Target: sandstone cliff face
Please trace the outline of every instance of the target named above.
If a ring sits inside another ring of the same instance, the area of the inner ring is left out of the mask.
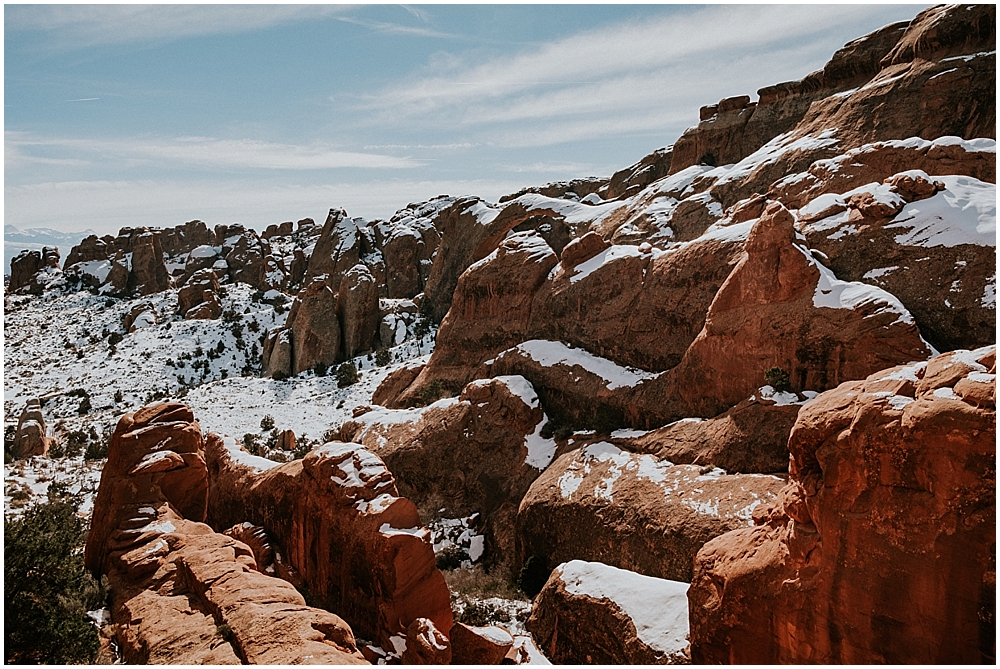
[[[89,570],[109,577],[112,596],[111,610],[124,660],[130,663],[231,664],[364,663],[348,625],[334,614],[307,606],[301,595],[287,582],[258,573],[252,553],[246,545],[214,531],[204,523],[208,498],[208,482],[200,429],[187,406],[175,403],[153,405],[123,417],[114,433],[102,477],[85,554]]]
[[[413,502],[398,496],[394,479],[380,459],[357,444],[331,443],[313,451],[303,459],[282,465],[241,452],[233,441],[211,435],[207,442],[208,465],[211,473],[210,522],[217,528],[248,522],[263,528],[318,602],[346,619],[360,637],[377,641],[382,648],[392,648],[391,636],[405,636],[407,627],[418,618],[427,618],[446,636],[452,623],[448,589],[435,564],[433,550]]]
[[[908,312],[893,295],[870,286],[840,281],[797,242],[793,216],[778,203],[772,203],[752,226],[741,261],[726,280],[709,308],[703,329],[675,368],[638,390],[635,402],[647,412],[663,411],[668,420],[688,416],[714,416],[750,396],[763,380],[765,371],[776,366],[789,373],[792,390],[826,390],[847,379],[857,379],[894,364],[927,358],[930,352]]]
[[[791,457],[790,479],[777,504],[754,515],[757,526],[721,536],[706,545],[697,555],[690,593],[692,660],[696,662],[774,663],[991,663],[995,655],[994,609],[995,605],[995,347],[944,354],[922,363],[888,369],[824,393],[802,410],[789,441]]]
[[[726,475],[722,470],[689,465],[674,465],[650,455],[636,455],[601,440],[561,456],[541,474],[521,501],[517,516],[518,555],[524,562],[533,557],[551,568],[563,562],[576,559],[595,561],[653,577],[689,582],[693,557],[707,541],[736,528],[749,526],[754,508],[775,498],[785,481],[777,477],[757,475]]]
[[[42,256],[40,252],[26,249],[22,251],[11,260],[11,272],[7,290],[11,293],[16,292],[28,285],[31,280],[39,270],[43,267]]]

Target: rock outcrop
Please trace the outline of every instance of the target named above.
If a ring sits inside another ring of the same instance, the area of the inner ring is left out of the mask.
[[[222,305],[219,297],[220,285],[214,271],[210,269],[203,269],[196,272],[189,278],[178,292],[178,306],[177,310],[186,320],[199,319],[215,319],[220,317],[222,313]]]
[[[533,602],[531,615],[525,624],[549,659],[558,664],[663,664],[686,663],[688,620],[686,583],[644,576],[596,562],[575,560],[558,566]]]
[[[379,300],[379,288],[369,269],[364,264],[358,264],[346,271],[341,279],[337,299],[337,309],[341,331],[341,359],[348,359],[372,350],[379,332],[380,317]]]
[[[511,567],[514,550],[513,524],[518,505],[531,484],[552,459],[556,449],[556,443],[539,435],[546,420],[532,386],[522,377],[500,377],[474,382],[465,387],[457,398],[441,400],[424,409],[402,410],[374,410],[363,414],[341,427],[341,439],[358,441],[381,458],[394,476],[402,494],[422,507],[442,509],[448,517],[459,517],[479,513],[485,541],[483,562]]]
[[[130,239],[131,269],[129,280],[129,288],[135,290],[141,295],[147,295],[163,291],[170,287],[171,281],[164,261],[159,232],[146,229],[133,231]]]
[[[206,445],[211,480],[209,521],[219,529],[247,522],[263,528],[318,603],[343,617],[360,637],[377,642],[384,649],[393,648],[391,636],[405,637],[408,626],[420,617],[430,620],[437,631],[447,636],[452,624],[449,593],[441,573],[437,570],[428,530],[423,529],[414,503],[398,495],[394,479],[380,459],[358,444],[329,443],[301,459],[283,465],[242,452],[231,439],[210,435]]]
[[[10,265],[11,271],[7,289],[10,294],[18,291],[28,285],[37,272],[44,266],[41,252],[34,250],[25,249],[12,259]]]
[[[846,380],[864,378],[876,370],[901,363],[926,359],[931,353],[909,313],[893,295],[869,285],[842,281],[816,260],[796,236],[793,216],[779,203],[770,203],[753,226],[745,245],[745,254],[719,290],[708,311],[704,327],[675,368],[638,390],[636,402],[644,413],[655,415],[662,410],[660,423],[686,416],[714,416],[739,403],[760,387],[766,370],[777,367],[789,374],[792,391],[824,391]]]
[[[51,438],[47,436],[47,429],[39,399],[31,399],[26,404],[19,418],[13,442],[11,455],[16,459],[20,459],[46,455],[52,442]]]
[[[756,527],[740,529],[709,542],[698,554],[690,593],[692,660],[697,663],[993,663],[995,656],[995,450],[996,444],[995,347],[942,354],[927,362],[888,369],[828,391],[804,407],[790,436],[791,465],[789,482],[776,504],[755,513]]]
[[[572,560],[596,561],[649,576],[687,582],[691,579],[692,558],[707,541],[731,530],[752,525],[751,514],[760,505],[773,500],[785,482],[778,477],[761,475],[728,475],[716,468],[672,464],[649,455],[632,454],[601,440],[561,456],[538,477],[521,502],[517,516],[517,553],[524,563],[533,558],[550,567]]]
[[[175,403],[153,405],[121,418],[112,438],[108,461],[103,470],[85,555],[87,567],[96,574],[107,574],[111,587],[111,612],[123,658],[127,663],[233,664],[279,664],[310,663],[364,664],[349,626],[334,614],[307,606],[301,595],[288,582],[259,573],[249,546],[211,530],[203,521],[207,512],[208,482],[200,429],[188,407]]]

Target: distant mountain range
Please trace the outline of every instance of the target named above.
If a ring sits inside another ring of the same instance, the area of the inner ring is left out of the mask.
[[[90,229],[74,232],[64,232],[47,228],[36,228],[21,230],[14,226],[7,224],[4,228],[4,274],[10,274],[10,260],[24,249],[39,250],[44,246],[55,246],[59,248],[61,256],[65,257],[71,247],[79,243],[83,238],[96,233]]]

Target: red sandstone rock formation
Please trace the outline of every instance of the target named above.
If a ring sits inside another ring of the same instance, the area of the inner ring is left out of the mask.
[[[452,663],[458,665],[499,665],[513,647],[513,639],[507,630],[497,626],[479,627],[466,625],[462,623],[455,623],[451,631]]]
[[[345,272],[340,282],[337,298],[337,309],[341,331],[341,359],[348,359],[372,350],[374,346],[380,322],[379,299],[379,288],[373,276],[365,265],[359,264]]]
[[[364,664],[350,628],[334,614],[307,606],[301,595],[287,582],[258,573],[251,550],[244,544],[214,531],[202,522],[206,514],[208,483],[200,429],[189,409],[179,403],[153,405],[122,418],[113,436],[94,509],[91,532],[86,547],[86,564],[96,574],[106,574],[110,581],[112,618],[124,660],[130,663],[229,664],[276,664],[309,663]]]
[[[732,473],[770,473],[787,471],[789,458],[787,440],[801,405],[799,398],[791,393],[758,392],[717,417],[706,419],[684,419],[660,428],[631,437],[611,438],[611,442],[633,452],[653,454],[658,458],[681,464],[713,465]]]
[[[418,618],[428,618],[441,633],[447,636],[452,624],[448,588],[436,567],[433,551],[413,502],[398,496],[393,477],[378,458],[358,444],[332,443],[313,451],[303,459],[282,465],[241,452],[233,441],[210,435],[207,441],[208,465],[211,473],[210,522],[216,527],[228,527],[245,522],[262,527],[319,603],[343,617],[362,638],[376,641],[384,649],[393,648],[389,637],[405,635],[406,628]]]
[[[654,415],[661,410],[668,420],[688,416],[714,416],[739,403],[762,384],[765,370],[778,366],[789,374],[793,391],[821,391],[894,364],[927,358],[930,352],[908,312],[893,295],[867,285],[840,281],[797,241],[793,216],[778,203],[771,203],[753,226],[745,246],[745,255],[720,289],[709,308],[704,327],[676,367],[638,390],[635,401],[643,412]]]
[[[598,442],[561,456],[536,479],[522,500],[517,515],[518,558],[523,562],[533,557],[550,567],[575,559],[596,561],[649,576],[687,582],[691,577],[692,558],[706,542],[733,529],[750,525],[753,509],[774,499],[785,481],[770,475],[728,475],[716,468],[671,464],[649,455],[639,455],[623,451],[607,442]]]
[[[42,254],[38,251],[25,249],[11,260],[11,270],[10,277],[7,288],[8,293],[14,293],[27,286],[36,273],[44,266],[42,260]]]
[[[31,399],[26,404],[19,418],[11,450],[11,454],[14,458],[19,459],[46,455],[53,440],[46,435],[47,430],[39,399]]]
[[[425,409],[393,411],[377,410],[362,414],[341,427],[341,439],[357,441],[378,455],[392,472],[402,493],[422,507],[445,508],[449,518],[480,513],[485,543],[484,562],[512,567],[514,547],[513,522],[520,501],[531,484],[554,455],[556,443],[539,435],[545,418],[532,387],[521,377],[502,377],[474,382],[465,387],[457,399],[441,401]]]
[[[995,446],[995,347],[944,354],[924,363],[888,369],[824,393],[802,410],[788,443],[792,456],[789,483],[773,507],[755,512],[756,527],[739,530],[712,540],[698,554],[690,593],[692,658],[695,663],[993,663],[995,656]]]
[[[159,232],[149,230],[144,228],[133,232],[130,239],[131,267],[129,282],[129,288],[135,290],[141,295],[147,295],[165,290],[171,286],[170,278],[164,262],[163,253],[159,240]]]
[[[579,664],[660,664],[689,663],[686,656],[688,619],[685,583],[644,576],[598,563],[575,560],[561,565],[554,570],[544,588],[534,600],[531,615],[526,623],[538,644],[554,663]]]
[[[214,270],[204,269],[195,272],[178,292],[178,313],[182,314],[185,319],[211,319],[220,318],[222,311],[222,306],[218,294],[220,290],[220,286]]]

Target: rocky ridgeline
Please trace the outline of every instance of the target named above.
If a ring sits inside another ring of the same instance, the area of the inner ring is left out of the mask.
[[[106,295],[141,296],[177,288],[177,313],[188,319],[220,319],[226,284],[245,283],[289,311],[261,337],[264,373],[271,384],[403,342],[419,326],[440,323],[433,354],[394,366],[373,395],[306,457],[281,464],[245,453],[230,437],[206,437],[183,404],[151,406],[122,419],[109,451],[87,551],[88,565],[112,579],[114,620],[128,661],[482,663],[544,661],[619,663],[726,662],[752,663],[991,662],[995,659],[995,358],[996,288],[995,7],[940,6],[852,41],[815,74],[701,109],[701,121],[670,146],[613,175],[530,187],[493,202],[441,196],[370,223],[334,208],[321,228],[308,219],[253,230],[193,222],[168,230],[123,230],[118,237],[90,237],[72,250],[61,273],[56,250],[19,255],[9,290],[39,294],[81,284]],[[457,624],[419,507],[476,527],[467,556],[535,597],[526,624],[538,645],[502,626]],[[24,454],[45,452],[44,417],[30,405],[15,436]],[[152,304],[138,300],[125,319],[128,332],[158,318]],[[263,624],[276,611],[259,602],[281,602],[282,625]],[[295,424],[274,438],[293,449]]]

